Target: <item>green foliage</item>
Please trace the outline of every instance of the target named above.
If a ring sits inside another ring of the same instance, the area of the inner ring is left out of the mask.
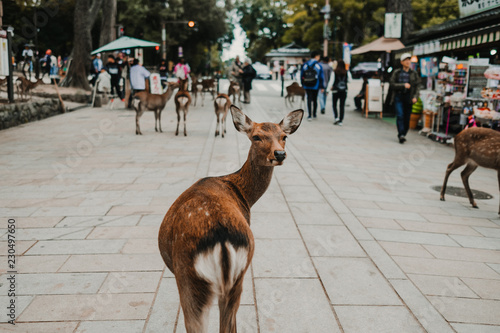
[[[431,26],[441,24],[445,22],[459,17],[459,5],[457,0],[444,0],[440,1],[426,0],[412,0],[412,6],[414,14],[415,24],[415,28],[418,29],[426,28]]]

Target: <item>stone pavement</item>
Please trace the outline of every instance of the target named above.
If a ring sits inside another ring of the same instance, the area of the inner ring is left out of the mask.
[[[454,149],[411,133],[406,144],[397,144],[395,127],[375,118],[364,119],[349,107],[343,127],[333,126],[330,103],[327,114],[312,122],[305,121],[287,143],[288,160],[276,169],[269,190],[252,209],[252,228],[257,243],[252,265],[246,276],[238,320],[239,332],[354,332],[500,332],[500,220],[497,214],[499,194],[495,171],[480,168],[471,176],[471,187],[493,194],[494,199],[478,201],[480,209],[471,208],[466,198],[448,196],[445,203],[431,187],[442,184],[446,165],[453,160]],[[141,121],[142,136],[135,136],[135,112],[127,110],[84,109],[0,132],[0,232],[0,320],[6,322],[9,302],[7,225],[10,217],[16,228],[16,326],[0,323],[0,332],[185,332],[174,278],[163,263],[157,249],[157,231],[164,215],[175,198],[200,177],[226,174],[237,170],[246,158],[250,141],[234,129],[229,116],[227,138],[214,138],[215,120],[211,102],[192,108],[188,116],[188,137],[174,137],[176,118],[171,100],[163,114],[163,133],[155,133],[153,113],[144,114]],[[279,121],[286,113],[277,82],[255,81],[252,103],[244,109],[254,121]],[[209,332],[218,332],[218,311],[214,304]],[[458,170],[450,178],[449,185],[462,186]]]

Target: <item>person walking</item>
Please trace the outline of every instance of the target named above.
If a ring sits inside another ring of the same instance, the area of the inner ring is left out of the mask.
[[[322,60],[321,65],[323,68],[325,86],[328,83],[332,75],[333,71],[332,67],[329,64],[329,57],[323,57]],[[328,91],[327,89],[320,89],[319,94],[319,98],[321,114],[325,114],[325,110]]]
[[[115,57],[112,55],[108,55],[107,70],[111,77],[111,95],[115,94],[119,97],[118,98],[122,99],[122,94],[119,83],[120,83],[121,75],[121,69],[120,65],[116,62]]]
[[[167,86],[168,76],[168,68],[167,63],[165,59],[161,59],[161,61],[158,67],[158,72],[159,70],[161,84],[163,89]]]
[[[250,60],[246,59],[244,63],[241,75],[243,84],[244,98],[244,99],[243,103],[248,104],[250,104],[250,91],[252,88],[252,81],[256,76],[256,72],[255,70],[250,63]]]
[[[403,144],[406,140],[406,136],[409,129],[410,118],[412,110],[412,105],[417,102],[419,94],[419,80],[418,73],[410,68],[411,64],[411,53],[405,53],[401,56],[400,61],[403,68],[396,69],[393,73],[390,80],[390,86],[393,92],[391,100],[391,105],[394,105],[397,119],[397,126],[399,143]]]
[[[184,58],[181,58],[179,62],[174,68],[174,75],[180,80],[184,80],[188,78],[189,78],[189,74],[191,71],[189,65],[186,64]]]
[[[317,105],[318,91],[325,88],[324,83],[323,67],[319,64],[320,56],[320,51],[313,51],[311,54],[311,59],[303,64],[301,71],[301,83],[306,92],[307,96],[308,116],[308,121],[312,121],[312,118],[316,118],[317,109]]]
[[[331,84],[330,84],[332,92],[333,107],[333,111],[335,120],[334,123],[336,125],[342,126],[345,112],[345,103],[347,95],[348,79],[348,74],[344,60],[338,60],[336,69],[333,72],[331,80],[330,79]]]

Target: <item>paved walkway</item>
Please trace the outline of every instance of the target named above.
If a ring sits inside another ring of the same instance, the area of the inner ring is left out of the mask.
[[[252,209],[252,228],[257,244],[252,266],[245,277],[244,292],[238,316],[239,332],[355,332],[437,332],[500,332],[500,220],[497,215],[499,195],[495,171],[479,168],[471,177],[472,187],[492,194],[494,199],[478,201],[480,209],[471,209],[466,198],[448,196],[446,202],[439,201],[439,194],[431,188],[442,184],[446,165],[453,160],[454,150],[411,132],[405,145],[398,144],[394,127],[377,119],[364,119],[350,107],[342,128],[332,124],[331,111],[312,122],[305,121],[287,143],[288,158],[283,166],[276,168],[269,190]],[[163,116],[163,133],[155,133],[153,113],[146,113],[141,120],[142,136],[135,136],[135,112],[124,110],[84,109],[0,132],[0,210],[2,234],[0,246],[0,320],[5,323],[9,302],[7,225],[9,217],[16,220],[16,326],[0,323],[0,332],[185,332],[174,278],[164,265],[157,250],[157,231],[164,215],[175,198],[200,177],[225,174],[237,170],[246,158],[250,141],[228,124],[227,138],[214,138],[215,124],[211,103],[192,108],[188,116],[188,137],[174,137],[175,114],[171,100]],[[256,81],[253,102],[244,109],[254,121],[279,121],[286,112],[274,82]],[[218,314],[214,306],[209,332],[218,332]],[[449,185],[462,186],[458,170],[451,176]]]

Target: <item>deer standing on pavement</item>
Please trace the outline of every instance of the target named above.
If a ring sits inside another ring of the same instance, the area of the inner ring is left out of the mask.
[[[35,82],[33,82],[23,77],[19,77],[16,81],[16,88],[18,96],[23,100],[23,96],[25,97],[24,99],[27,99],[27,93],[30,92],[30,100],[32,97],[32,90],[37,86],[40,84],[43,84],[43,80],[39,79]]]
[[[194,97],[193,106],[196,106],[197,101],[199,94],[201,97],[202,89],[203,91],[203,86],[201,82],[199,81],[199,77],[194,77],[193,75],[192,86],[192,90],[191,88]],[[202,101],[202,107],[203,105],[203,99]]]
[[[449,176],[451,172],[465,164],[467,164],[465,168],[461,173],[461,177],[470,202],[474,208],[478,208],[469,186],[469,176],[475,171],[478,166],[497,170],[499,187],[500,187],[500,132],[485,128],[474,127],[465,130],[458,134],[454,139],[455,153],[454,161],[448,165],[440,195],[440,199],[444,202],[445,198],[446,187]],[[500,215],[500,206],[498,213]]]
[[[283,164],[286,154],[284,149],[286,137],[296,131],[300,124],[303,116],[303,110],[297,110],[290,113],[278,124],[272,123],[255,123],[234,105],[230,107],[236,130],[246,134],[252,142],[246,162],[239,171],[225,176],[203,178],[188,189],[175,201],[166,214],[159,231],[159,247],[161,255],[170,271],[175,275],[187,333],[207,333],[209,313],[214,296],[218,298],[219,310],[219,333],[237,333],[236,314],[238,310],[243,286],[243,279],[253,257],[255,243],[250,227],[250,209],[265,192],[271,180],[274,167]]]
[[[226,132],[226,119],[228,111],[231,105],[231,101],[228,95],[224,94],[219,94],[214,101],[215,112],[217,120],[216,130],[215,134],[216,138],[220,133],[223,139]],[[220,132],[218,131],[220,126]]]
[[[188,91],[188,80],[186,79],[184,80],[179,80],[180,84],[179,90],[176,94],[174,99],[176,107],[177,119],[177,127],[175,135],[177,136],[179,132],[180,117],[181,118],[180,114],[182,111],[183,115],[184,131],[184,136],[187,136],[186,127],[186,118],[189,108],[191,101],[191,96]]]
[[[287,105],[287,101],[291,108],[293,100],[294,95],[295,96],[300,96],[301,98],[301,102],[300,104],[301,108],[304,102],[305,95],[305,91],[297,82],[293,82],[292,84],[286,87],[287,94],[285,97],[285,105]]]
[[[178,87],[178,83],[173,83],[169,82],[167,85],[167,91],[161,95],[155,94],[151,94],[147,91],[143,91],[137,92],[134,96],[134,108],[136,112],[136,135],[142,135],[140,128],[139,121],[143,113],[148,110],[153,111],[155,116],[155,131],[158,132],[158,126],[159,128],[159,132],[162,132],[161,125],[161,115],[162,111],[169,100],[173,94],[173,90]]]
[[[240,101],[241,94],[240,96],[241,88],[239,82],[235,81],[230,81],[230,85],[228,89],[228,92],[227,96],[230,97],[233,95],[233,104],[236,104],[236,96],[238,99],[238,103],[241,104]]]

